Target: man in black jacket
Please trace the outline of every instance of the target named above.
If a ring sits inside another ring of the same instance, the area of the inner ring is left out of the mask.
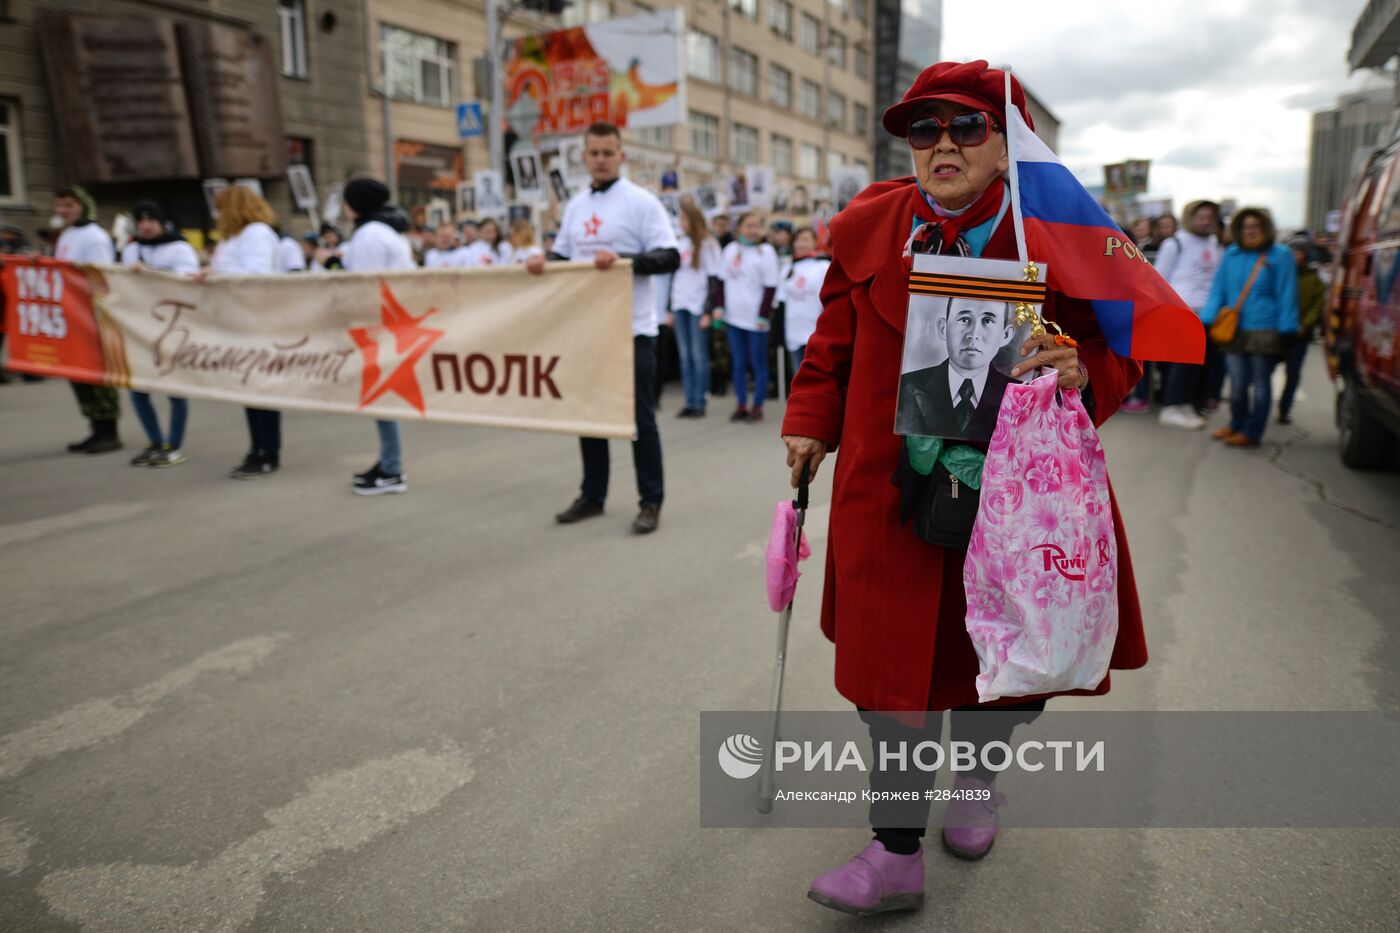
[[[950,297],[935,325],[938,336],[947,343],[948,359],[936,365],[901,375],[895,432],[899,433],[978,441],[987,441],[993,433],[1003,393],[1012,380],[992,364],[999,351],[1014,340],[1016,328],[1012,321],[1012,306],[1004,302]]]
[[[555,260],[591,259],[599,270],[607,270],[620,258],[631,258],[634,277],[632,303],[636,436],[632,444],[640,509],[631,529],[644,535],[657,529],[664,490],[661,444],[655,418],[658,320],[651,277],[676,271],[680,263],[678,244],[671,220],[656,195],[620,177],[623,155],[620,132],[613,124],[595,123],[586,130],[584,156],[592,184],[568,202],[549,258]],[[608,486],[610,467],[608,441],[600,438],[580,438],[584,474],[579,497],[555,518],[565,525],[602,514]],[[535,274],[545,273],[545,257],[537,255],[526,260],[526,269]]]

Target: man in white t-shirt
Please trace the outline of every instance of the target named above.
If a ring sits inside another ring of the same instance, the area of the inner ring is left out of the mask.
[[[115,244],[107,232],[96,223],[97,207],[91,195],[81,186],[70,184],[58,190],[54,198],[54,214],[65,223],[55,247],[55,258],[76,263],[114,264],[116,260]],[[68,445],[68,451],[74,453],[100,454],[121,449],[122,445],[117,432],[117,422],[120,415],[120,401],[116,388],[76,382],[71,382],[80,410],[90,423],[90,434],[86,439]]]
[[[679,267],[679,249],[673,226],[658,197],[619,176],[624,156],[618,127],[599,122],[589,127],[584,136],[584,156],[592,184],[569,201],[549,258],[556,260],[592,260],[597,268],[605,271],[623,256],[632,260],[633,282],[632,299],[636,433],[632,450],[641,507],[631,529],[643,535],[656,530],[665,489],[660,438],[655,418],[658,320],[651,276],[672,273]],[[579,497],[564,511],[555,516],[559,523],[568,524],[603,513],[610,472],[609,448],[606,438],[580,438],[584,476]],[[534,274],[545,273],[546,257],[538,255],[527,259],[524,266]]]

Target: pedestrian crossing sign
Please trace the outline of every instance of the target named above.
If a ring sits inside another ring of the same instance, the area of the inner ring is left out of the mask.
[[[480,102],[465,102],[457,105],[457,124],[459,137],[463,139],[482,136],[483,132],[483,120]]]

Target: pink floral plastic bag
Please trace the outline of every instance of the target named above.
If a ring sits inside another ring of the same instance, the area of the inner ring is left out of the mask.
[[[804,533],[796,554],[793,544],[797,526],[797,517],[791,499],[778,502],[766,551],[766,573],[768,600],[774,612],[782,612],[792,600],[800,574],[796,561],[807,559],[811,553]]]
[[[1118,629],[1117,556],[1104,453],[1098,435],[1077,390],[1057,390],[1057,374],[1050,373],[1028,384],[1013,383],[1006,389],[984,467],[980,503],[963,571],[967,605],[966,628],[979,658],[978,701],[1096,687],[1107,672]]]

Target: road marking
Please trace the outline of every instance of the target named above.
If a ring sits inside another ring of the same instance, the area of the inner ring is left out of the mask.
[[[37,840],[25,831],[21,825],[10,820],[0,819],[0,872],[16,875],[22,872],[28,865],[28,850]]]
[[[264,814],[269,827],[230,847],[209,863],[178,866],[120,863],[61,870],[47,875],[38,890],[56,913],[87,928],[118,933],[125,931],[178,930],[184,933],[232,933],[255,918],[264,896],[264,884],[274,876],[289,876],[311,869],[323,855],[334,850],[354,850],[412,818],[431,811],[474,777],[470,756],[457,747],[435,752],[419,748],[312,779],[308,792]]]
[[[95,505],[69,512],[37,519],[0,525],[0,546],[18,543],[62,532],[87,528],[95,525],[123,521],[141,514],[150,508],[149,503],[133,502]]]
[[[165,697],[187,686],[202,675],[219,673],[244,674],[268,657],[289,635],[285,633],[239,640],[203,655],[162,677],[123,696],[86,701],[34,725],[0,738],[0,779],[15,776],[36,761],[87,748],[126,731],[154,710]]]

